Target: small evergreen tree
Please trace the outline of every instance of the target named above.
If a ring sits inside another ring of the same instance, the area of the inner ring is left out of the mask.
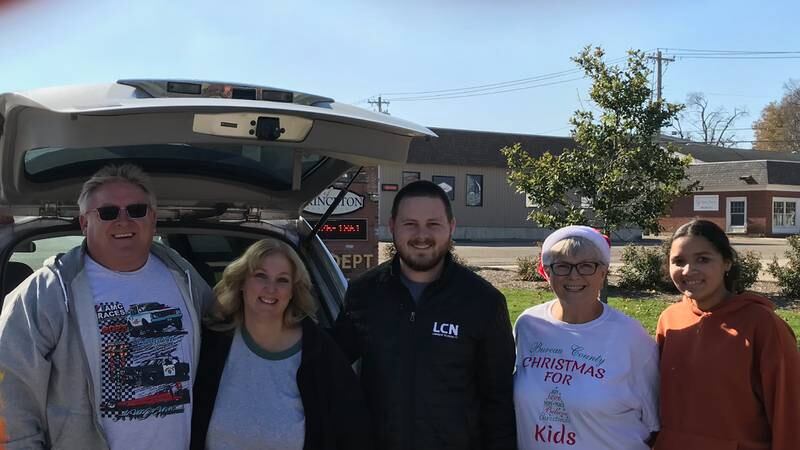
[[[641,51],[630,51],[625,68],[610,66],[603,61],[603,49],[586,47],[574,60],[593,81],[589,96],[600,111],[598,118],[592,111],[577,111],[571,120],[573,137],[577,145],[575,149],[565,149],[557,156],[549,152],[535,159],[518,144],[501,149],[508,162],[510,183],[520,192],[525,193],[537,206],[528,217],[547,229],[576,224],[590,225],[610,233],[623,227],[637,225],[647,232],[656,232],[659,228],[658,219],[667,213],[672,201],[693,191],[697,185],[687,183],[685,172],[691,158],[679,158],[657,141],[661,128],[669,124],[681,109],[681,105],[658,101],[652,102],[645,56]]]

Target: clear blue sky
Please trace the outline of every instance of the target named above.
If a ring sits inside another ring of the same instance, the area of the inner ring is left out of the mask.
[[[800,4],[797,0],[758,2],[736,0],[608,1],[479,0],[323,1],[291,0],[168,1],[30,0],[5,5],[0,11],[0,91],[15,91],[47,86],[101,82],[137,77],[166,77],[248,82],[331,96],[341,102],[356,103],[380,93],[430,91],[499,83],[576,68],[568,59],[588,44],[604,46],[610,59],[622,57],[627,49],[677,48],[719,50],[800,51],[800,34],[795,33]],[[492,95],[433,101],[391,101],[389,113],[428,126],[568,136],[568,119],[577,108],[588,107],[586,79],[552,85]],[[765,104],[782,96],[784,82],[800,76],[800,59],[742,60],[680,59],[668,65],[663,81],[666,100],[683,102],[689,92],[705,92],[713,107],[746,108],[751,115],[737,122],[737,128],[749,128]],[[738,130],[737,139],[753,139],[750,130]],[[551,80],[563,81],[575,75]]]

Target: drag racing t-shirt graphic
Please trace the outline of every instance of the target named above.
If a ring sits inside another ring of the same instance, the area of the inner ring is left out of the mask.
[[[555,319],[550,312],[554,301],[527,309],[518,319],[515,328],[517,355],[514,379],[514,396],[519,448],[523,450],[548,449],[603,450],[649,450],[646,442],[652,431],[658,430],[657,408],[658,354],[655,342],[636,322],[607,306],[598,319],[582,324],[570,324]]]
[[[170,430],[170,435],[187,436],[190,424],[192,328],[181,294],[172,275],[163,263],[152,255],[144,267],[134,272],[119,273],[109,270],[92,261],[87,262],[87,270],[95,301],[95,309],[100,336],[100,354],[101,396],[99,403],[103,425],[110,442],[119,441],[126,448],[131,448],[130,442],[141,442],[141,435],[134,441],[119,438],[141,432],[152,434],[154,429],[163,428]],[[174,448],[184,448],[183,444],[177,443]]]

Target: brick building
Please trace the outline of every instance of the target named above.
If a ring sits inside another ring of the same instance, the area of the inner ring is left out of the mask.
[[[694,161],[687,171],[690,180],[699,182],[701,190],[674,202],[670,214],[659,222],[668,233],[693,218],[703,218],[713,221],[729,233],[777,237],[800,233],[800,221],[798,215],[800,199],[800,155],[792,153],[772,152],[723,148],[708,145],[675,141],[680,147],[681,153],[693,156]]]

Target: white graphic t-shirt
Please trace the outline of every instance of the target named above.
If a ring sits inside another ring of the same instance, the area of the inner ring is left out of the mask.
[[[651,433],[658,430],[658,352],[656,343],[637,322],[606,305],[600,317],[586,324],[569,324],[555,319],[551,314],[551,309],[557,299],[528,309],[519,316],[515,325],[517,353],[514,381],[514,397],[516,413],[519,450],[546,449],[606,450],[648,450],[645,442]]]
[[[86,269],[93,294],[100,336],[101,376],[101,397],[99,401],[103,428],[111,449],[162,450],[170,449],[184,450],[189,448],[191,417],[191,404],[192,324],[178,286],[168,268],[153,255],[140,270],[132,272],[116,272],[103,267],[87,256]]]

